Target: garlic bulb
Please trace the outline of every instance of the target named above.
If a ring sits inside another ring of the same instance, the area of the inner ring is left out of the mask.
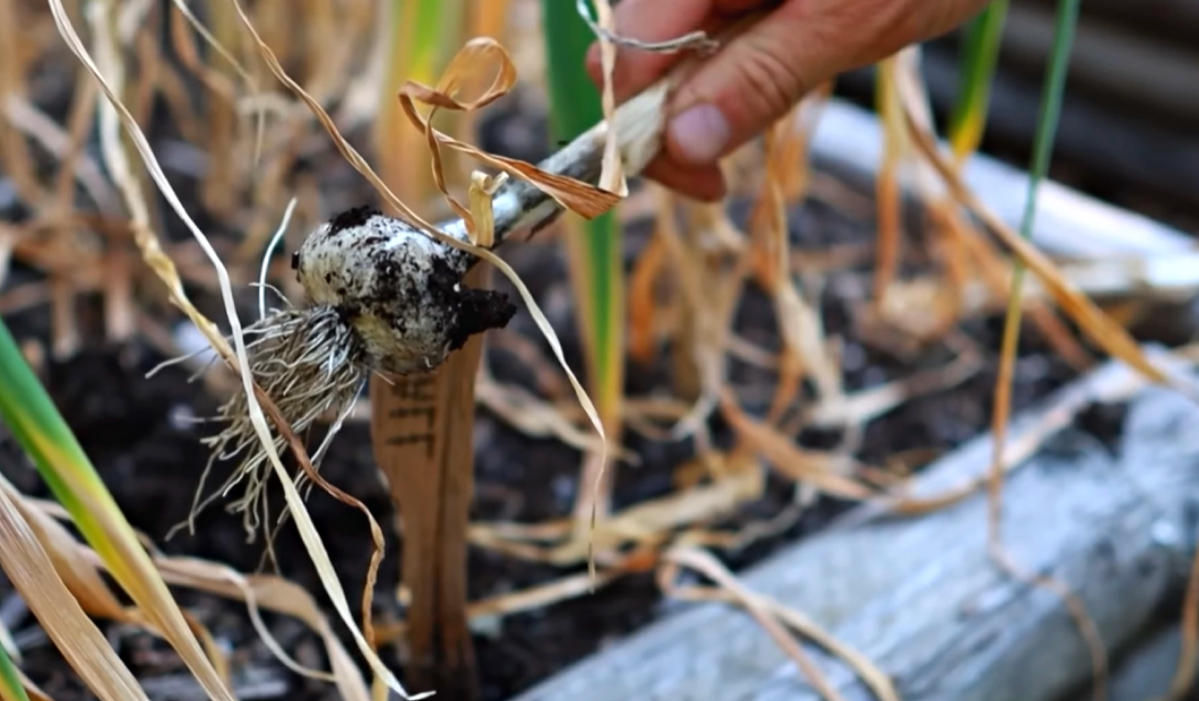
[[[476,258],[434,239],[406,223],[368,207],[359,207],[341,214],[322,225],[308,237],[293,257],[293,268],[312,305],[336,308],[346,323],[358,333],[371,363],[384,372],[403,374],[429,371],[442,364],[450,352],[461,348],[469,336],[506,325],[517,311],[505,293],[464,287],[462,279]]]

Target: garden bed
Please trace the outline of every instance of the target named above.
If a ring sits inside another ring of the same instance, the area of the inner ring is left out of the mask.
[[[166,358],[147,344],[136,341],[121,347],[92,347],[46,369],[49,390],[132,524],[159,541],[166,552],[208,558],[248,572],[260,566],[264,552],[261,540],[249,545],[239,516],[222,513],[218,504],[197,521],[197,533],[160,542],[172,527],[186,519],[209,454],[199,443],[203,427],[188,424],[189,417],[213,416],[219,403],[182,367],[166,368],[147,380],[146,373]],[[506,618],[494,636],[480,635],[476,641],[486,700],[503,700],[656,619],[662,599],[651,574],[630,575],[590,595]],[[554,439],[530,438],[481,408],[476,429],[476,518],[533,523],[568,515],[578,484],[580,453]],[[869,425],[860,458],[870,465],[917,450],[928,458],[951,449],[986,430],[993,395],[995,356],[990,356],[981,372],[956,388],[909,402]],[[534,241],[512,246],[505,255],[549,313],[573,367],[582,367],[571,310],[566,265],[558,244]],[[913,363],[855,340],[847,303],[827,293],[823,302],[828,335],[847,338],[846,390],[861,389],[946,365],[953,357],[948,350],[926,353]],[[366,421],[351,421],[337,437],[321,471],[331,482],[364,502],[381,525],[395,522],[388,494],[374,467]],[[352,510],[316,489],[307,503],[348,592],[361,592],[371,550],[368,522]],[[283,680],[278,698],[334,698],[331,686],[307,682],[287,671],[260,645],[240,603],[205,597],[203,620],[247,653],[243,665],[271,670]],[[642,456],[642,466],[621,468],[616,484],[615,509],[672,492],[675,470],[695,456],[693,444],[649,441],[632,435],[629,447]],[[872,212],[845,213],[814,198],[792,213],[794,239],[800,250],[871,240]],[[473,600],[548,582],[567,574],[558,569],[472,548],[469,597]],[[1073,375],[1031,332],[1026,335],[1015,392],[1017,409],[1039,399]],[[847,505],[823,498],[791,527],[752,546],[729,563],[738,570],[817,529]],[[738,312],[738,333],[768,348],[779,343],[770,300],[750,291]],[[325,599],[298,534],[286,528],[275,544],[281,573]],[[390,538],[376,593],[381,619],[397,615],[398,543]],[[739,520],[761,520],[781,512],[793,497],[788,481],[772,478],[767,498],[741,508]],[[497,380],[535,390],[526,367],[501,346],[488,356]],[[634,396],[669,390],[665,359],[655,368],[631,368],[628,390]],[[129,658],[133,671],[145,678],[185,673],[165,647],[161,655]],[[768,398],[770,375],[734,361],[737,391]],[[38,682],[61,676],[62,660],[44,645],[24,668]],[[541,349],[548,366],[551,355],[524,308],[503,333],[518,335]],[[14,334],[24,340],[47,328],[46,309],[12,319]],[[30,494],[45,495],[30,471],[7,460],[3,470]],[[975,323],[971,335],[983,348],[998,348],[1000,322]],[[315,636],[293,625],[283,644],[318,649]],[[629,260],[644,244],[647,226],[629,226]],[[730,431],[713,420],[717,441],[727,445]],[[218,463],[207,484],[219,484],[224,476]],[[60,701],[73,698],[46,687]]]

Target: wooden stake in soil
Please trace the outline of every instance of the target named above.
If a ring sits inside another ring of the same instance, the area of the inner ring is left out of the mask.
[[[406,617],[408,663],[405,672],[415,688],[431,688],[450,699],[479,699],[474,652],[467,619],[466,529],[473,488],[474,383],[482,353],[483,335],[475,335],[435,373],[393,377],[390,383],[378,376],[371,379],[372,445],[378,467],[387,476],[393,501],[398,505],[403,535],[402,578],[411,595]],[[491,269],[482,263],[465,276],[466,286],[485,287]]]

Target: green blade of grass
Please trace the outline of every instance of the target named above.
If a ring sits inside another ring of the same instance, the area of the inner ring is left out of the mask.
[[[1029,173],[1028,192],[1019,232],[1022,239],[1029,240],[1035,217],[1039,185],[1046,176],[1058,125],[1080,0],[1059,0],[1054,39],[1043,89]],[[1002,453],[1010,407],[1011,384],[1020,333],[1023,306],[1021,302],[1026,267],[1018,259],[1013,262],[1011,291],[1005,315],[1005,326],[1002,340],[999,375],[993,407],[993,431],[995,435],[995,452],[991,485],[992,509],[991,518],[992,538],[998,541],[999,515],[1000,506],[999,493],[1002,483]]]
[[[1020,226],[1020,234],[1025,240],[1030,240],[1035,219],[1039,186],[1047,175],[1057,131],[1080,4],[1080,0],[1058,0],[1054,40],[1042,94],[1037,126],[1034,141],[1032,162],[1030,166],[1027,197]],[[1009,308],[1013,308],[1014,322],[1017,328],[1013,333],[1018,334],[1019,319],[1022,307],[1019,303],[1025,267],[1017,260],[1013,272],[1013,285]]]
[[[463,23],[459,18],[465,10],[465,0],[392,0],[392,16],[395,23],[392,34],[394,40],[391,47],[391,65],[399,80],[392,81],[397,85],[408,79],[416,80],[431,85],[444,65],[449,61],[459,48],[461,28]]]
[[[1080,0],[1059,0],[1053,45],[1043,89],[1030,169],[1027,197],[1020,227],[1020,236],[1029,241],[1035,217],[1039,186],[1047,174],[1058,125],[1079,8]],[[1010,411],[1011,381],[1019,339],[1023,306],[1021,302],[1026,268],[1019,259],[1013,263],[1011,292],[1006,312],[999,375],[993,413],[993,431],[995,435],[995,453],[992,486],[992,512],[991,525],[994,538],[998,539],[999,507],[998,495],[1002,479],[1002,451],[1006,436],[1007,418]]]
[[[69,511],[90,544],[107,560],[116,556],[118,552],[107,539],[99,517],[88,507],[93,504],[113,513],[121,512],[74,436],[43,387],[26,362],[6,325],[0,320],[0,417],[31,460],[60,504]]]
[[[29,701],[29,697],[24,687],[20,673],[7,652],[0,645],[0,698],[4,701]]]
[[[585,70],[585,53],[595,38],[591,30],[577,14],[573,3],[556,0],[542,0],[543,22],[548,29],[545,33],[550,97],[550,123],[552,138],[556,141],[573,139],[604,119],[599,91]],[[616,379],[615,368],[619,363],[620,298],[623,286],[621,260],[621,234],[614,211],[585,222],[588,234],[584,237],[585,265],[571,271],[585,281],[586,302],[583,307],[582,322],[589,339],[587,346],[593,366],[592,384],[606,388]]]
[[[1038,579],[1015,564],[1002,543],[1002,493],[1004,478],[1003,456],[1006,446],[1014,370],[1018,348],[1023,307],[1022,301],[1025,266],[1018,260],[1013,264],[1011,293],[1008,300],[992,417],[993,451],[988,493],[988,545],[992,559],[1009,574],[1046,588],[1058,595],[1073,617],[1091,656],[1094,698],[1103,699],[1108,669],[1106,653],[1094,622],[1074,593],[1055,579]],[[1058,0],[1054,40],[1043,88],[1029,176],[1027,197],[1019,232],[1022,239],[1029,241],[1035,218],[1039,187],[1047,175],[1058,126],[1081,0]]]
[[[1035,217],[1039,187],[1047,174],[1058,125],[1079,8],[1080,0],[1058,0],[1054,41],[1043,88],[1030,168],[1027,198],[1020,226],[1020,237],[1029,241]],[[1000,537],[1000,493],[1003,478],[1002,455],[1010,410],[1011,386],[1019,340],[1023,306],[1021,302],[1026,268],[1018,258],[1013,264],[1011,292],[1006,312],[999,371],[992,419],[995,444],[990,491],[991,501],[990,525],[992,542],[998,544]]]
[[[581,221],[570,214],[565,215],[573,226],[583,226],[583,236],[568,236],[567,244],[570,249],[571,271],[579,301],[580,331],[583,336],[589,371],[589,384],[606,431],[615,431],[619,422],[623,382],[623,335],[624,271],[622,265],[622,234],[615,212],[609,212],[589,221]],[[564,0],[542,0],[541,5],[547,60],[551,133],[555,141],[573,139],[604,119],[600,92],[585,70],[585,54],[595,38],[591,30],[577,12],[575,3]]]
[[[71,430],[21,353],[6,324],[0,319],[0,417],[61,505],[69,512],[80,533],[102,560],[108,570],[148,618],[179,653],[211,698],[232,701],[234,697],[216,672],[189,628],[185,618],[139,540]]]
[[[978,148],[985,127],[991,94],[991,87],[1010,0],[994,0],[975,18],[967,24],[963,41],[964,47],[957,101],[951,114],[948,136],[955,156],[960,163]]]
[[[396,16],[401,21],[394,34],[404,39],[393,46],[393,66],[407,66],[408,70],[404,77],[429,83],[434,78],[442,43],[443,24],[440,0],[395,0]]]
[[[1040,184],[1047,175],[1060,117],[1061,108],[1080,7],[1080,0],[1059,0],[1054,40],[1046,82],[1043,89],[1041,106],[1035,138],[1033,160],[1030,171],[1028,198],[1021,225],[1021,235],[1027,239],[1031,237],[1031,231],[1035,218],[1036,200]]]
[[[421,207],[440,206],[432,169],[412,160],[427,151],[424,137],[403,115],[398,96],[401,86],[409,79],[431,86],[435,84],[441,70],[460,46],[464,0],[390,0],[388,17],[390,21],[388,71],[375,128],[382,174],[397,193]],[[459,117],[450,112],[440,115],[441,127]]]

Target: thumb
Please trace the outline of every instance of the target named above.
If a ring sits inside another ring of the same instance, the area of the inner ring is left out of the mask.
[[[683,164],[708,165],[744,144],[784,116],[809,90],[845,70],[874,63],[907,45],[948,31],[985,6],[989,0],[786,0],[696,69],[675,94],[665,144],[669,156]]]
[[[670,107],[672,116],[666,132],[666,147],[670,155],[682,164],[704,165],[713,163],[760,133],[783,116],[812,88],[827,77],[812,60],[811,36],[801,37],[794,16],[794,8],[802,3],[789,2],[782,5],[726,45],[696,69],[677,90]]]

